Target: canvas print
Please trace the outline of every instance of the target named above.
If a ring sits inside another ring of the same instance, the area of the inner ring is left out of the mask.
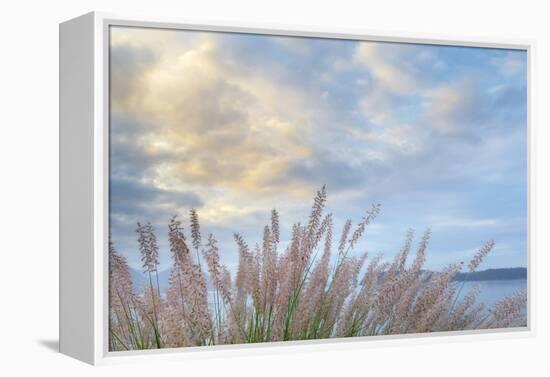
[[[111,26],[109,54],[109,350],[118,351],[441,332],[527,327],[527,51],[521,50],[183,30]]]

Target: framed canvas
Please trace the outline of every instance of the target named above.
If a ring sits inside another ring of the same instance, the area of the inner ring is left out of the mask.
[[[377,346],[386,342],[419,342],[533,335],[531,211],[531,43],[427,38],[359,32],[221,24],[209,25],[91,13],[60,24],[60,351],[91,364],[154,358],[175,358],[312,349]]]

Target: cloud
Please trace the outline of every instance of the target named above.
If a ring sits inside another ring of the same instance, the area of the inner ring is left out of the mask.
[[[500,56],[494,57],[490,59],[490,63],[498,68],[502,74],[506,76],[510,76],[525,75],[527,71],[527,63],[526,54],[518,53],[518,51],[510,51]]]
[[[277,190],[287,190],[290,195],[304,191],[297,182],[287,182],[281,177],[286,177],[293,161],[308,158],[312,152],[307,143],[308,115],[303,106],[305,100],[299,92],[261,77],[250,77],[242,75],[220,57],[215,37],[210,36],[198,39],[192,48],[166,51],[154,63],[133,78],[128,71],[123,81],[130,81],[133,89],[126,97],[120,92],[119,106],[115,106],[114,111],[120,114],[129,114],[151,126],[148,132],[141,135],[142,152],[148,155],[166,152],[165,164],[158,165],[154,170],[152,180],[164,188],[199,185],[221,185],[254,193]]]
[[[307,219],[311,198],[322,184],[328,184],[330,209],[340,223],[347,217],[357,218],[372,201],[385,205],[379,232],[369,242],[369,248],[399,250],[393,232],[404,232],[410,225],[421,228],[433,222],[456,250],[479,244],[480,233],[489,230],[504,238],[503,217],[521,218],[523,208],[517,199],[524,183],[522,150],[525,140],[525,85],[520,69],[512,75],[515,62],[497,63],[508,68],[496,71],[494,56],[517,59],[506,55],[463,48],[349,41],[341,43],[319,39],[294,39],[223,33],[181,32],[123,28],[112,32],[111,192],[111,226],[119,241],[130,248],[135,243],[133,229],[136,219],[150,220],[164,227],[170,216],[177,213],[185,215],[190,207],[198,207],[204,230],[218,235],[223,250],[233,250],[231,232],[242,231],[253,245],[272,208],[277,208],[289,229],[287,222]],[[510,244],[521,245],[519,234]],[[502,205],[504,199],[518,206]]]
[[[190,208],[201,208],[204,204],[200,197],[196,193],[187,191],[163,190],[151,184],[143,183],[136,180],[111,177],[110,182],[110,209],[111,217],[117,220],[119,223],[134,226],[137,221],[154,221],[167,222],[171,216],[183,213],[187,213]]]
[[[152,185],[145,184],[137,181],[126,179],[113,178],[110,181],[111,186],[110,197],[113,202],[113,208],[126,207],[132,207],[137,203],[156,202],[173,204],[177,207],[185,207],[194,208],[201,207],[203,203],[197,194],[192,192],[178,191],[173,191],[160,189]]]
[[[426,91],[423,95],[423,105],[425,109],[422,120],[439,132],[463,137],[480,142],[493,130],[499,130],[508,125],[517,130],[517,123],[522,123],[526,120],[521,118],[526,101],[526,91],[524,86],[506,85],[487,90],[483,87],[473,78],[468,78],[452,84],[442,85]]]
[[[361,110],[369,122],[376,125],[383,125],[395,120],[395,113],[394,113],[396,106],[398,106],[400,101],[389,93],[379,88],[372,88],[367,95],[362,98],[359,105]]]
[[[131,97],[132,92],[136,90],[139,83],[139,77],[145,74],[146,70],[153,64],[156,58],[154,53],[150,47],[132,46],[121,44],[116,44],[111,47],[110,54],[110,93],[113,100],[113,105],[117,108],[119,99]]]
[[[333,191],[337,192],[342,189],[360,186],[365,183],[365,176],[363,167],[354,165],[352,161],[333,155],[330,150],[326,150],[318,149],[310,159],[306,160],[297,160],[292,163],[290,174],[293,180],[310,184],[313,183],[315,187],[320,187],[325,184]]]
[[[370,138],[377,142],[384,143],[390,146],[400,154],[407,155],[415,154],[421,146],[422,143],[419,139],[419,130],[415,126],[407,124],[401,124],[396,126],[384,128],[377,132],[376,130],[369,134]]]
[[[487,119],[492,115],[492,110],[491,106],[487,106],[490,100],[487,94],[480,91],[477,87],[473,79],[468,79],[457,84],[440,86],[427,91],[424,95],[425,119],[436,129],[442,132],[452,132],[466,134],[476,134],[469,131],[473,127],[483,128]]]
[[[497,219],[487,218],[471,218],[451,217],[447,218],[439,217],[434,217],[431,221],[432,224],[438,228],[444,227],[459,228],[471,228],[490,227],[494,227],[499,225]]]
[[[389,43],[363,42],[359,43],[355,53],[355,60],[359,63],[365,65],[369,70],[379,85],[385,90],[391,93],[399,95],[407,95],[412,94],[418,89],[418,83],[407,64],[406,55],[411,52],[411,46],[405,44]]]

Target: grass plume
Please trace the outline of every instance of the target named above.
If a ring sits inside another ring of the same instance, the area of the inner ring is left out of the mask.
[[[307,223],[294,223],[287,248],[280,249],[280,221],[278,211],[272,210],[269,223],[264,226],[261,244],[250,246],[241,234],[233,234],[239,255],[238,268],[234,277],[220,261],[220,251],[214,233],[202,238],[198,211],[191,209],[189,213],[189,239],[178,217],[170,219],[167,230],[172,263],[168,288],[162,293],[158,281],[158,249],[156,231],[150,223],[137,225],[137,239],[142,258],[144,272],[148,274],[150,284],[141,290],[133,286],[127,261],[115,248],[113,243],[109,243],[110,351],[224,344],[249,343],[344,337],[525,326],[526,293],[519,292],[503,299],[488,311],[477,302],[478,290],[474,289],[458,299],[463,286],[452,279],[462,269],[463,263],[452,264],[438,272],[429,273],[423,270],[430,237],[430,229],[425,229],[413,257],[414,231],[408,230],[402,247],[391,261],[384,261],[381,254],[369,256],[365,250],[357,250],[360,241],[368,232],[368,228],[381,211],[380,204],[373,205],[354,227],[349,219],[339,232],[335,233],[333,216],[325,211],[327,193],[324,185],[316,194]],[[494,248],[494,241],[488,241],[466,267],[472,273]],[[207,278],[212,289],[207,290]]]

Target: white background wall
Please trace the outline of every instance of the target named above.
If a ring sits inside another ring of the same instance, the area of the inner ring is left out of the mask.
[[[549,123],[550,11],[544,8],[545,1],[495,1],[465,0],[455,1],[427,0],[403,1],[381,0],[376,2],[339,0],[331,2],[286,0],[177,1],[159,0],[3,1],[1,6],[0,115],[0,370],[13,370],[5,376],[32,373],[79,375],[146,375],[151,376],[238,375],[325,375],[329,376],[388,375],[464,376],[469,375],[530,376],[547,375],[550,370],[549,260],[548,256],[549,210]],[[177,363],[92,368],[54,352],[58,330],[58,76],[58,23],[91,10],[189,18],[198,20],[219,20],[355,28],[381,32],[410,32],[446,36],[535,39],[537,43],[535,81],[535,124],[537,136],[536,219],[537,273],[537,337],[528,339],[441,343],[431,341],[416,345],[305,353],[295,348],[291,354],[189,361]]]

